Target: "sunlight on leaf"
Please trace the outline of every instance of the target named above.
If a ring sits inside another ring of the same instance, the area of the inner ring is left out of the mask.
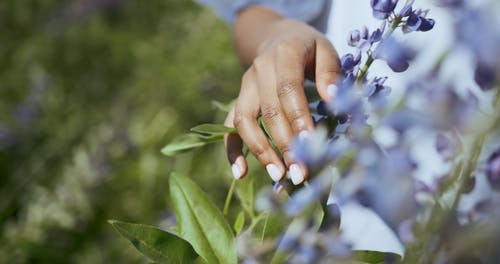
[[[200,187],[190,179],[178,173],[172,173],[170,177],[170,192],[173,205],[179,225],[179,230],[180,236],[190,242],[197,253],[201,256],[209,263],[237,263],[236,249],[234,243],[234,236],[230,227],[222,214]]]
[[[189,129],[193,132],[205,134],[214,135],[223,135],[227,133],[237,133],[237,131],[235,128],[227,127],[221,124],[202,124]]]
[[[197,134],[190,133],[182,136],[174,140],[160,151],[167,156],[172,156],[192,149],[201,147],[211,143],[224,140],[222,135],[204,136]]]
[[[164,263],[191,263],[198,257],[192,246],[188,242],[174,234],[164,231],[154,227],[145,225],[128,223],[115,220],[109,220],[108,222],[125,238],[129,240],[140,252],[155,262]]]
[[[234,224],[234,229],[236,234],[238,235],[241,231],[244,225],[245,221],[245,216],[244,212],[240,212],[238,215]]]

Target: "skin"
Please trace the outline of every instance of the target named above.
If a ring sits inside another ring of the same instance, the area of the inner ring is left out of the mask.
[[[328,92],[327,87],[336,81],[340,73],[338,55],[333,46],[322,33],[302,22],[285,18],[270,10],[259,6],[250,6],[239,13],[234,24],[234,42],[239,59],[248,67],[242,78],[240,92],[235,105],[226,118],[225,125],[237,128],[238,134],[227,134],[224,141],[228,159],[231,164],[235,178],[242,178],[247,174],[248,166],[242,152],[243,143],[247,145],[250,151],[267,170],[275,181],[281,179],[289,168],[292,175],[292,180],[296,185],[307,179],[307,169],[294,160],[289,147],[294,137],[303,131],[310,131],[314,128],[303,86],[305,78],[315,80],[320,97],[326,101],[331,100],[332,91]],[[259,125],[257,119],[261,115],[275,143],[283,158],[284,163],[273,149]]]

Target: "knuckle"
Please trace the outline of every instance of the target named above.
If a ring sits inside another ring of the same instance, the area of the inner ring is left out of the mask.
[[[244,86],[244,85],[249,83],[253,78],[253,68],[248,69],[244,74],[243,74],[241,82],[241,85]]]
[[[240,112],[236,112],[234,118],[233,122],[235,127],[237,130],[241,130],[246,120],[247,119],[245,115]]]
[[[267,155],[267,150],[264,146],[259,144],[260,145],[256,145],[252,150],[252,152],[256,158],[260,161],[264,161],[265,159],[266,153]]]
[[[280,112],[278,108],[276,107],[263,107],[262,110],[262,115],[264,119],[270,121],[278,119],[280,115]]]
[[[287,116],[292,125],[293,128],[297,130],[301,130],[306,124],[305,119],[306,121],[307,115],[308,114],[304,111],[299,109],[295,109],[295,110],[290,111]]]
[[[283,79],[285,80],[280,80],[278,84],[278,88],[277,92],[279,97],[286,96],[291,94],[295,92],[295,91],[301,84],[298,80],[294,79]]]
[[[292,151],[289,144],[284,144],[279,146],[278,147],[278,148],[280,152],[283,157],[289,157],[291,155]]]
[[[269,55],[261,55],[254,59],[253,64],[253,65],[255,68],[255,70],[264,69],[268,66],[270,62],[270,58]]]

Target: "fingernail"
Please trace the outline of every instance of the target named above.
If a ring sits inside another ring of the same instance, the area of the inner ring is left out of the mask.
[[[331,100],[336,95],[338,88],[335,84],[331,84],[327,86],[327,93]]]
[[[231,167],[232,171],[232,173],[235,179],[240,179],[242,176],[242,170],[238,164],[234,163]]]
[[[304,176],[300,167],[300,166],[296,164],[292,164],[289,169],[290,171],[290,176],[293,183],[293,184],[297,185],[303,182],[304,180]]]
[[[281,180],[283,174],[281,170],[274,164],[271,163],[266,166],[266,169],[271,178],[274,182],[277,182]]]
[[[298,136],[298,137],[300,140],[304,140],[309,137],[309,131],[305,130],[304,130],[300,132]]]

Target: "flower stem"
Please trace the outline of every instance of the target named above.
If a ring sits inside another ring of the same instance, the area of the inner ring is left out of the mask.
[[[372,64],[375,59],[373,58],[372,54],[370,54],[367,59],[360,72],[356,79],[356,84],[361,84],[364,79],[366,75],[368,70]],[[395,29],[398,27],[402,20],[402,16],[396,16],[394,20],[391,23],[389,27],[385,33],[382,39],[382,41],[386,39],[391,36]]]
[[[228,212],[229,206],[232,199],[233,193],[234,195],[234,191],[236,184],[237,179],[233,179],[229,190],[226,197],[224,206],[223,210],[223,214],[226,216]]]

